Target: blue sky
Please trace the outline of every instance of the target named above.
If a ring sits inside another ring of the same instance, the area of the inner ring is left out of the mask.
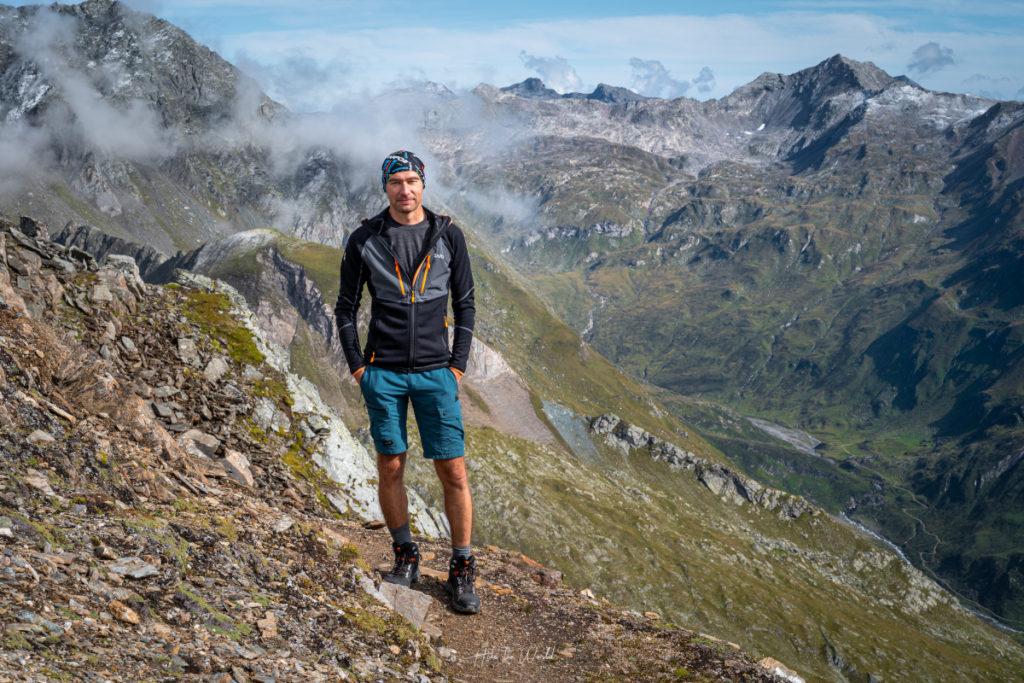
[[[905,74],[929,89],[978,94],[1001,99],[1024,99],[1024,2],[988,2],[949,0],[782,0],[763,2],[576,1],[462,2],[370,2],[311,0],[296,4],[269,0],[176,1],[128,0],[125,4],[171,21],[254,77],[270,95],[297,111],[329,110],[369,93],[415,81],[431,80],[460,91],[484,82],[502,87],[536,75],[558,91],[591,91],[600,81],[656,96],[721,97],[765,72],[791,73],[816,64],[836,53],[861,61],[871,61],[893,75]]]

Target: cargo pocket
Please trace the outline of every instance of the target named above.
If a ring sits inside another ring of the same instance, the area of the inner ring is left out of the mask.
[[[396,451],[397,439],[397,416],[392,414],[387,408],[380,408],[366,405],[370,423],[370,431],[376,449],[379,453],[386,454],[398,453],[405,449],[399,447]]]
[[[446,406],[438,406],[438,415],[441,434],[440,439],[440,449],[445,458],[458,457],[464,454],[464,441],[465,437],[460,403],[456,398]]]

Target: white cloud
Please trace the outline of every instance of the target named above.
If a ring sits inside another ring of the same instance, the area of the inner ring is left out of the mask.
[[[683,96],[690,87],[689,81],[679,81],[672,78],[661,62],[657,60],[643,60],[634,56],[629,61],[632,69],[631,88],[642,95],[650,97],[673,98]]]
[[[649,97],[674,98],[684,96],[692,86],[696,86],[698,91],[702,93],[707,93],[713,90],[716,82],[714,72],[707,66],[701,68],[699,75],[690,81],[674,79],[659,60],[644,60],[634,57],[629,60],[632,71],[631,87],[634,91]]]
[[[55,86],[60,94],[61,106],[50,106],[44,114],[48,128],[55,138],[80,138],[88,146],[101,151],[110,151],[114,156],[135,160],[152,160],[172,155],[175,141],[162,126],[158,115],[148,103],[140,100],[128,100],[115,107],[99,90],[99,83],[116,83],[121,75],[101,65],[86,65],[88,61],[75,52],[73,37],[77,29],[77,19],[44,7],[29,16],[24,32],[12,40],[15,53],[33,67],[41,80]]]
[[[527,54],[525,51],[521,51],[519,57],[525,66],[538,74],[547,86],[561,93],[578,92],[582,90],[583,83],[576,71],[564,57],[539,57]]]
[[[956,63],[951,48],[941,46],[938,42],[931,41],[920,46],[914,51],[912,60],[908,65],[909,70],[920,73],[926,73],[939,70]]]

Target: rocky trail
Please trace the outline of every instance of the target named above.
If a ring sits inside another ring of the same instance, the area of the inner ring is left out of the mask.
[[[656,614],[633,613],[561,581],[561,574],[514,551],[489,546],[476,548],[483,613],[459,616],[448,608],[443,589],[448,553],[446,542],[422,539],[424,578],[410,590],[378,585],[378,570],[390,564],[389,539],[378,523],[359,519],[344,506],[345,494],[310,458],[326,427],[295,410],[285,377],[265,363],[244,328],[232,321],[218,293],[179,286],[145,286],[130,259],[113,259],[101,267],[84,253],[48,242],[43,225],[0,223],[0,681],[76,680],[91,681],[193,680],[235,682],[374,680],[388,681],[783,680],[732,645],[664,622]]]

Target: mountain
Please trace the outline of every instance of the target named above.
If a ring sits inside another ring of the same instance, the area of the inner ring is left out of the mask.
[[[502,92],[509,93],[523,98],[539,100],[564,99],[584,99],[595,100],[608,103],[619,103],[644,100],[644,96],[626,88],[601,83],[590,94],[576,93],[569,93],[561,94],[554,90],[546,87],[541,79],[531,77],[519,83],[501,88]]]
[[[300,141],[303,135],[320,135],[305,123],[299,128],[285,109],[265,96],[250,78],[171,24],[109,0],[92,0],[76,5],[0,7],[0,116],[5,163],[0,170],[0,208],[9,213],[23,212],[59,228],[70,221],[96,226],[117,238],[133,238],[168,254],[190,249],[244,227],[275,226],[288,230],[343,234],[339,217],[353,211],[346,202],[355,192],[345,186],[340,167],[346,162]],[[297,142],[303,151],[285,161]]]
[[[944,679],[952,669],[1000,679],[1018,675],[1019,645],[980,620],[881,543],[826,511],[838,513],[853,494],[863,518],[889,534],[885,513],[922,516],[898,496],[916,496],[909,473],[896,470],[891,452],[839,457],[839,441],[789,407],[801,392],[779,392],[767,378],[788,377],[758,356],[757,334],[778,334],[792,343],[813,338],[794,307],[861,279],[873,287],[900,270],[894,258],[936,212],[928,197],[943,177],[928,166],[949,149],[997,150],[1014,114],[984,117],[998,102],[932,93],[840,56],[798,75],[760,78],[758,86],[718,102],[572,97],[536,100],[482,85],[466,95],[413,96],[424,121],[419,134],[429,160],[428,203],[453,215],[469,234],[478,282],[479,332],[464,395],[481,542],[512,547],[617,601],[732,640],[822,680],[866,680],[883,676]],[[161,118],[155,131],[183,141],[167,159],[120,151],[87,136],[89,108],[74,109],[76,87],[39,76],[57,108],[73,112],[56,122],[46,113],[3,126],[39,143],[28,163],[5,176],[3,208],[36,235],[52,234],[97,254],[131,253],[150,279],[168,281],[182,266],[221,279],[238,291],[269,338],[287,351],[287,367],[306,376],[357,435],[364,419],[357,390],[338,361],[330,315],[344,236],[383,202],[373,180],[381,151],[365,123],[391,131],[377,100],[368,113],[357,109],[337,117],[292,115],[260,95],[239,99],[245,78],[225,66],[226,85],[205,122]],[[158,56],[166,43],[216,61],[175,28],[115,3],[91,2],[73,7],[4,9],[5,53],[3,85],[35,64],[24,37],[44,38],[39,22],[66,26],[63,71],[89,70],[90,42],[118,35]],[[113,65],[87,83],[99,102],[122,115],[150,116],[175,89],[149,99],[121,94],[130,80],[106,75],[158,69],[144,59],[128,64],[123,50],[103,50]],[[138,212],[130,219],[101,212],[109,195],[84,193],[74,182],[88,154],[164,188],[149,194],[111,181],[109,196]],[[415,457],[409,467],[424,508],[416,531],[430,535],[438,495],[431,475]],[[848,425],[846,448],[880,436],[908,444],[883,409],[876,423]],[[979,500],[1017,475],[1013,458],[989,470]],[[906,150],[888,155],[872,128],[905,133]],[[984,515],[967,516],[952,497],[948,524],[989,525]],[[835,391],[817,399],[840,417],[856,415]],[[852,224],[818,231],[813,225],[833,208]],[[312,476],[317,463],[296,452],[286,462]],[[164,60],[178,81],[197,65]],[[894,170],[912,194],[888,195]],[[706,385],[672,383],[700,372]],[[873,323],[864,300],[847,304]],[[31,102],[9,87],[4,102]],[[986,549],[958,537],[960,552]],[[1013,262],[994,255],[987,272]]]
[[[579,680],[612,672],[618,677],[738,676],[765,683],[792,679],[792,671],[769,657],[758,663],[737,646],[666,623],[655,613],[640,614],[562,583],[560,574],[519,553],[490,546],[479,551],[486,612],[471,619],[444,609],[445,542],[422,537],[423,575],[415,591],[373,579],[392,551],[376,523],[358,523],[370,459],[309,385],[282,368],[283,355],[263,333],[240,296],[223,283],[180,271],[174,287],[146,286],[128,257],[112,257],[102,266],[75,248],[65,248],[0,220],[0,489],[0,613],[5,625],[0,651],[0,675],[15,681],[56,679],[130,681],[162,679],[482,681],[498,675],[553,680]],[[433,525],[420,508],[416,523]]]
[[[838,55],[794,75],[766,74],[719,101],[655,100],[614,105],[578,100],[546,100],[541,104],[482,86],[475,92],[495,119],[519,122],[502,154],[472,158],[472,132],[434,133],[459,170],[453,209],[471,216],[489,244],[539,287],[552,308],[613,362],[674,393],[709,400],[810,433],[822,445],[812,454],[786,449],[784,444],[712,428],[705,434],[753,476],[806,495],[835,513],[845,511],[901,545],[908,556],[964,598],[1019,626],[1022,615],[1020,525],[1021,491],[1020,337],[1017,332],[1021,234],[1019,142],[1024,111],[1019,104],[930,91]],[[680,414],[714,425],[714,419],[676,401]]]
[[[469,463],[475,493],[476,534],[487,542],[518,549],[563,573],[570,583],[591,586],[608,597],[750,646],[782,660],[804,674],[832,681],[895,674],[906,667],[907,656],[922,678],[965,665],[1001,668],[1003,647],[1018,647],[975,619],[923,575],[857,531],[790,494],[763,486],[724,463],[720,452],[673,417],[648,388],[622,375],[566,326],[552,317],[511,273],[471,243],[477,270],[479,332],[463,387]],[[339,251],[267,230],[240,233],[208,245],[186,258],[186,263],[239,289],[274,342],[291,351],[292,364],[318,385],[333,388],[334,403],[354,430],[366,434],[355,384],[337,378],[329,338],[311,331],[320,316],[296,310],[313,311],[336,295]],[[418,458],[409,459],[410,477],[422,499],[440,508],[440,492],[428,467]],[[890,651],[875,634],[900,632],[921,656]],[[767,615],[783,627],[777,632],[760,629]],[[624,574],[623,567],[643,565],[643,574]],[[951,638],[959,644],[950,652],[944,644]],[[728,415],[728,423],[744,422],[740,416]],[[892,609],[911,595],[909,606]]]

